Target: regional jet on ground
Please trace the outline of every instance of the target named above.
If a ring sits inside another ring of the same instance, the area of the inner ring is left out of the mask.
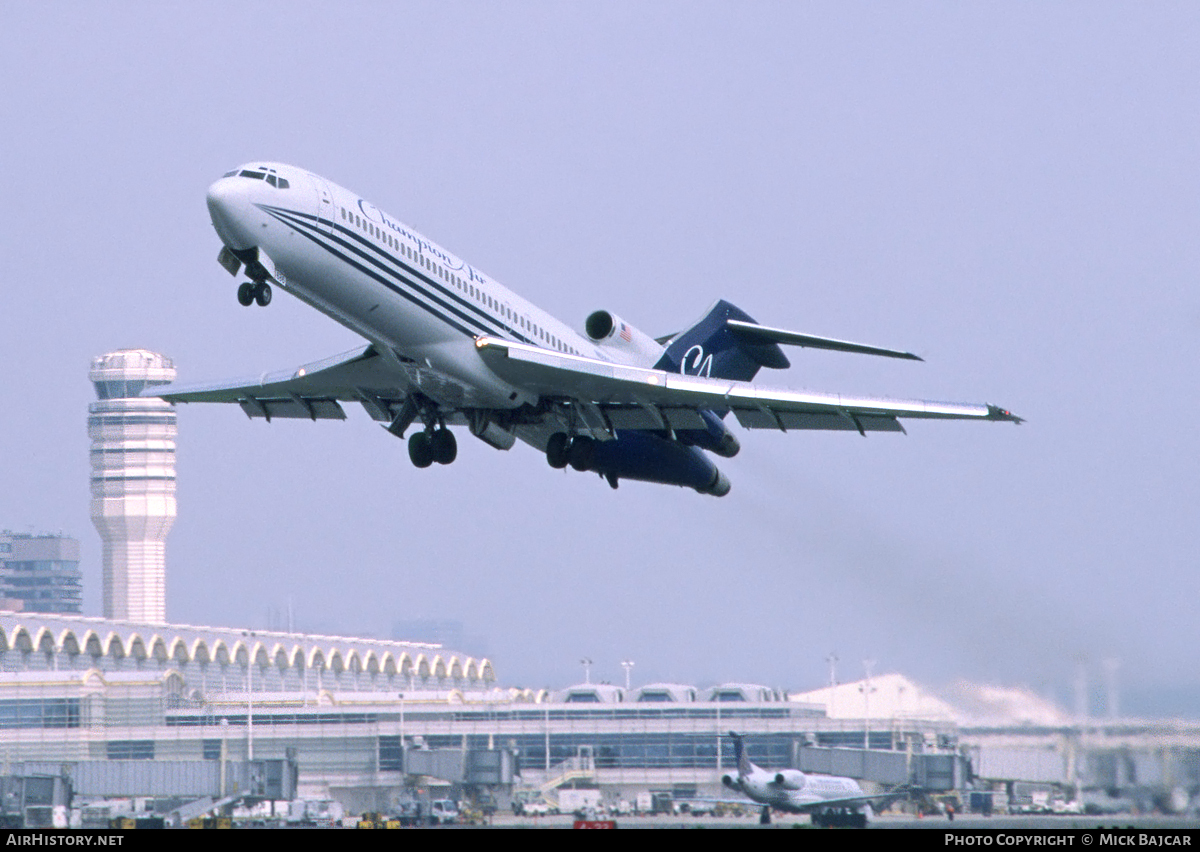
[[[726,787],[741,792],[754,801],[763,805],[761,822],[769,823],[771,809],[800,814],[811,814],[813,824],[820,826],[865,827],[873,807],[885,807],[892,802],[908,795],[907,789],[876,796],[865,795],[857,781],[847,777],[807,774],[798,770],[790,769],[773,772],[757,766],[748,759],[742,737],[731,731],[730,736],[734,740],[737,765],[737,776],[723,775],[722,782]]]
[[[237,292],[241,305],[268,305],[275,285],[363,336],[365,346],[324,360],[246,381],[158,387],[146,393],[174,402],[237,402],[250,418],[345,419],[342,402],[356,402],[398,438],[417,423],[407,442],[411,462],[420,468],[454,461],[458,445],[448,426],[464,426],[489,445],[506,451],[519,439],[544,453],[551,467],[597,472],[615,489],[622,478],[684,486],[706,494],[725,496],[731,483],[703,451],[732,458],[740,444],[726,422],[730,413],[745,429],[903,431],[898,417],[1021,422],[997,406],[873,398],[763,388],[750,383],[760,367],[788,368],[781,344],[918,360],[910,353],[792,332],[759,324],[727,301],[718,301],[698,322],[680,333],[654,339],[605,309],[590,314],[580,334],[357,195],[305,170],[277,163],[255,163],[230,171],[208,189],[207,200],[213,224],[224,245],[217,260],[231,275],[246,274]]]

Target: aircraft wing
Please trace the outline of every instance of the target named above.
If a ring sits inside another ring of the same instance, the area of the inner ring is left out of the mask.
[[[883,810],[899,799],[908,797],[911,792],[908,788],[901,788],[885,794],[868,795],[821,800],[795,807],[794,810],[799,813],[809,813],[818,812],[830,809],[851,808],[857,808],[869,805],[876,810]]]
[[[885,809],[894,802],[911,795],[913,791],[911,787],[903,787],[881,794],[816,800],[802,804],[794,804],[785,802],[780,799],[767,801],[744,794],[744,798],[702,798],[698,800],[711,804],[748,805],[767,805],[773,808],[799,814],[808,814],[833,809],[870,807],[877,811]]]
[[[368,345],[290,370],[267,373],[255,378],[210,384],[174,384],[150,388],[142,395],[158,397],[176,403],[201,402],[238,403],[250,418],[346,419],[341,402],[361,403],[374,420],[391,422],[414,389],[434,390],[429,386],[439,380],[435,373],[415,365],[384,358],[373,346]]]
[[[742,426],[749,429],[814,430],[904,431],[898,418],[956,419],[1022,422],[1020,418],[994,405],[862,397],[816,392],[762,388],[750,383],[673,373],[606,362],[490,337],[479,337],[476,342],[477,351],[492,370],[506,380],[543,395],[571,399],[581,404],[581,413],[595,434],[610,429],[704,429],[700,410],[731,411]]]

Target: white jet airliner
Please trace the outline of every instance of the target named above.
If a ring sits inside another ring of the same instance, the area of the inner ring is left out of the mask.
[[[582,335],[355,194],[303,169],[276,163],[255,163],[230,171],[208,189],[207,202],[214,227],[224,245],[217,260],[231,275],[246,274],[237,294],[242,305],[268,305],[275,285],[360,334],[368,344],[328,359],[246,381],[157,387],[146,393],[174,402],[237,402],[250,418],[345,419],[342,402],[356,402],[398,438],[417,422],[408,440],[409,457],[418,468],[453,462],[458,446],[448,426],[462,425],[491,446],[507,451],[519,439],[545,453],[551,467],[597,472],[615,489],[621,478],[671,484],[718,496],[728,494],[730,482],[703,451],[730,458],[741,448],[725,421],[730,413],[745,429],[903,431],[898,417],[1021,422],[1019,418],[996,406],[861,397],[763,388],[750,383],[760,367],[786,368],[782,344],[920,360],[910,353],[792,332],[759,324],[729,302],[719,301],[690,329],[655,340],[606,310],[586,318]]]
[[[769,823],[771,809],[792,813],[811,814],[813,824],[820,826],[865,827],[874,807],[881,808],[909,794],[906,788],[881,795],[867,796],[856,780],[847,777],[809,774],[793,769],[770,771],[757,766],[748,759],[742,737],[731,731],[729,736],[734,740],[737,765],[737,776],[723,775],[722,782],[726,787],[740,792],[763,806],[761,822]]]

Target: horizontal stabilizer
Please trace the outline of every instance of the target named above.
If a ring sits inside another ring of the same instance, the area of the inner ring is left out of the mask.
[[[888,357],[920,361],[924,360],[912,353],[861,344],[830,338],[815,336],[728,318],[726,325],[733,332],[746,340],[758,343],[772,343]]]

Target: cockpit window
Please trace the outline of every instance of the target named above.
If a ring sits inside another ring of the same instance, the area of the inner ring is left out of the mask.
[[[239,171],[235,170],[226,174],[226,177],[237,175],[243,177],[267,181],[271,185],[281,189],[287,189],[291,186],[288,180],[277,176],[274,169],[263,167],[263,170],[253,170],[243,169]]]

